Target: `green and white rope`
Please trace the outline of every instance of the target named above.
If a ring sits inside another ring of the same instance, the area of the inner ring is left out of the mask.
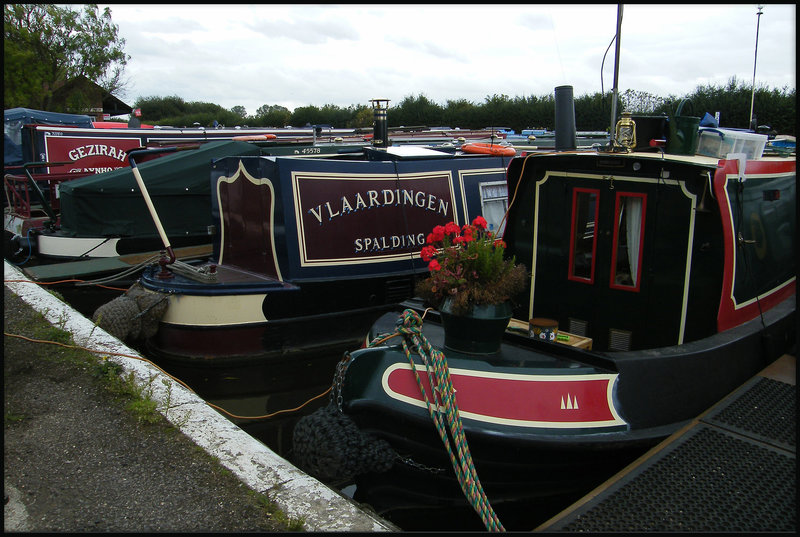
[[[422,319],[416,311],[407,308],[403,313],[397,323],[397,332],[403,336],[402,345],[404,352],[410,363],[420,390],[432,419],[447,452],[463,492],[489,531],[506,531],[493,510],[479,480],[463,428],[453,386],[445,356],[442,352],[434,348],[422,334]],[[410,348],[416,349],[427,370],[433,392],[430,399],[417,372]]]

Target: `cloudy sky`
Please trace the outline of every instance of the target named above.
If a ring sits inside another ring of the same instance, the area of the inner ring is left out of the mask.
[[[263,104],[286,106],[368,105],[371,98],[387,98],[395,105],[408,96],[423,95],[441,105],[460,98],[480,104],[489,95],[551,95],[556,86],[572,85],[576,96],[613,88],[614,46],[610,47],[616,28],[617,4],[503,4],[473,8],[461,4],[228,5],[100,4],[109,7],[131,58],[126,68],[127,91],[119,96],[131,106],[138,97],[178,96],[187,101],[211,102],[229,109],[240,104],[251,115]],[[663,97],[691,93],[698,85],[726,83],[733,76],[749,85],[753,81],[758,4],[674,5],[627,4],[623,9],[619,88],[639,90]],[[796,9],[794,4],[764,4],[759,26],[756,83],[771,88],[796,87]]]

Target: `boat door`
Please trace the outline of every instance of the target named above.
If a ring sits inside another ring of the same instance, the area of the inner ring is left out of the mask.
[[[696,197],[683,189],[677,181],[660,178],[656,169],[654,177],[629,173],[581,173],[557,171],[545,172],[536,183],[532,289],[530,309],[531,317],[557,318],[561,330],[593,338],[594,350],[629,350],[657,345],[674,345],[682,341],[688,295],[691,243]]]

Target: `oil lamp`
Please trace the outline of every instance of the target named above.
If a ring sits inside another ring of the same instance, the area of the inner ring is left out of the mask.
[[[629,151],[633,149],[636,145],[636,126],[630,112],[622,112],[622,116],[617,122],[615,130],[615,140],[618,145]]]

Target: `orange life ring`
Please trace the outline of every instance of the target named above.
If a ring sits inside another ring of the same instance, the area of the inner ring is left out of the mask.
[[[487,154],[497,156],[516,156],[516,150],[512,147],[486,143],[469,143],[467,144],[462,144],[461,151],[466,153]]]
[[[259,141],[272,140],[277,138],[277,135],[273,134],[265,134],[261,135],[246,135],[236,136],[231,139],[237,141]]]

